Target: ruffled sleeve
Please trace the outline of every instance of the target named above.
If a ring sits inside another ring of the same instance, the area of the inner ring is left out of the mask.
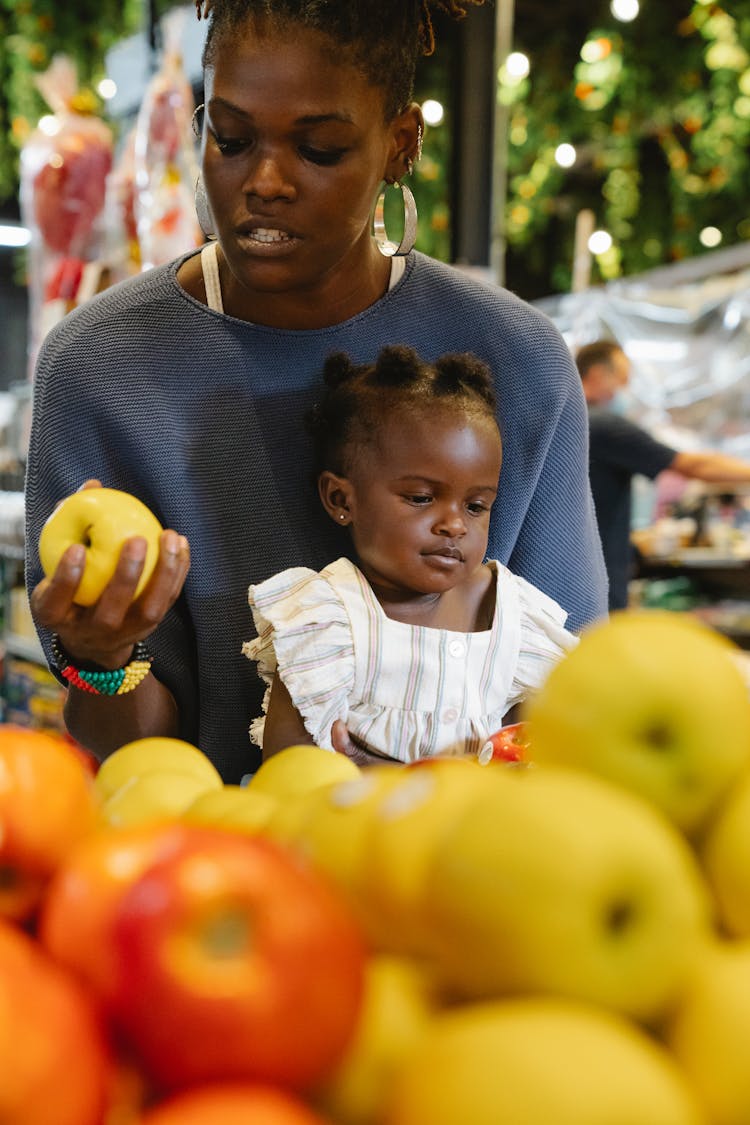
[[[579,638],[564,627],[568,614],[556,601],[519,576],[514,576],[520,600],[520,646],[517,666],[511,690],[513,702],[523,698],[539,689],[554,665],[569,651],[577,646]]]
[[[253,721],[250,728],[251,739],[261,747],[271,685],[277,670],[313,742],[331,751],[330,730],[335,719],[348,719],[348,702],[355,675],[353,638],[349,618],[341,598],[325,577],[307,568],[290,568],[257,585],[250,586],[248,596],[258,637],[243,644],[243,654],[257,663],[259,674],[266,684],[262,716]]]

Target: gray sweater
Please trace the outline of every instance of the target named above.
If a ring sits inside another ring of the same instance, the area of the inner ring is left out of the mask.
[[[387,342],[413,345],[428,361],[446,352],[473,351],[489,364],[496,376],[504,454],[499,497],[494,508],[488,553],[552,596],[570,613],[568,627],[576,629],[606,611],[606,580],[588,483],[587,418],[579,378],[560,333],[543,314],[506,291],[483,286],[450,267],[413,252],[401,280],[378,302],[343,324],[314,331],[282,331],[241,321],[212,311],[185,293],[175,279],[181,259],[110,288],[65,318],[46,337],[37,366],[27,478],[27,584],[31,590],[41,578],[37,547],[41,526],[56,502],[91,477],[139,496],[163,523],[190,538],[192,565],[181,600],[149,640],[156,674],[177,696],[183,736],[203,748],[230,782],[258,764],[247,733],[250,722],[259,713],[262,687],[252,664],[241,655],[242,642],[253,634],[247,587],[293,564],[318,569],[349,550],[347,535],[324,514],[313,486],[309,445],[302,420],[318,391],[323,360],[331,351],[348,351],[357,362],[371,361]],[[49,636],[41,638],[49,656]]]

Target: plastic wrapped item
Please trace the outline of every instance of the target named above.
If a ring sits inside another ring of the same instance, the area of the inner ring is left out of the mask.
[[[21,217],[32,233],[29,264],[30,324],[29,358],[32,368],[40,342],[50,327],[79,301],[88,266],[100,259],[102,236],[102,223],[107,177],[112,166],[113,140],[110,128],[93,113],[94,99],[79,91],[74,63],[65,56],[56,56],[48,70],[37,77],[37,84],[52,113],[42,118],[21,152]]]
[[[114,166],[107,182],[105,210],[105,255],[110,267],[112,282],[120,281],[139,272],[141,267],[141,257],[135,209],[136,205],[135,158],[135,126],[126,135],[119,149]]]
[[[199,172],[195,138],[190,127],[195,106],[191,87],[184,72],[180,44],[184,12],[177,8],[163,18],[164,53],[162,64],[147,88],[136,124],[134,141],[135,195],[135,212],[142,270],[161,264],[204,242],[196,216],[194,198],[196,180]]]

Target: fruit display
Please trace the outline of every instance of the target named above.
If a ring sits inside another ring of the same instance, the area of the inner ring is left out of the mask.
[[[0,1051],[0,1120],[13,1125],[552,1125],[749,1125],[750,1095],[746,1050],[750,1025],[750,699],[740,651],[700,624],[675,614],[644,610],[624,612],[590,628],[553,671],[512,730],[480,759],[437,758],[408,765],[361,766],[316,746],[292,746],[270,759],[242,786],[226,785],[198,748],[174,738],[145,738],[122,746],[92,775],[80,754],[59,738],[0,725]]]

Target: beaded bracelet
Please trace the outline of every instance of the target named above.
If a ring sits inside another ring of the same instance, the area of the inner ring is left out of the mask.
[[[131,659],[125,666],[113,670],[91,671],[77,668],[71,663],[60,642],[59,637],[55,634],[52,638],[52,652],[59,672],[71,685],[83,691],[98,695],[113,696],[126,694],[137,688],[150,672],[153,658],[146,648],[143,642],[136,642]]]

